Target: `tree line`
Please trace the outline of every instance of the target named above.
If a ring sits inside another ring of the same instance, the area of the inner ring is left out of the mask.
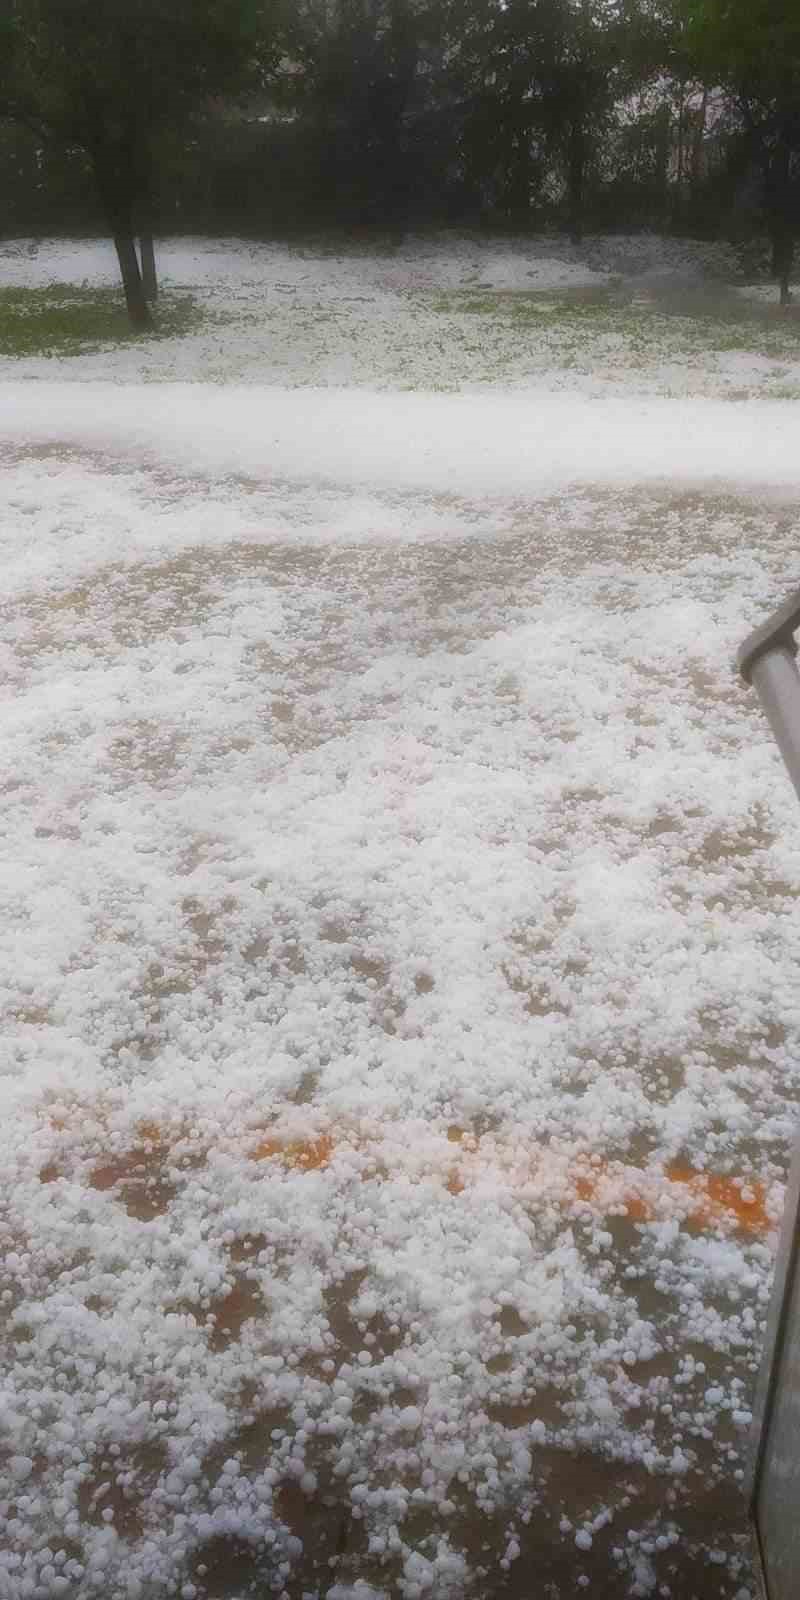
[[[104,225],[115,243],[131,321],[146,327],[157,292],[153,235],[156,229],[271,232],[312,226],[404,228],[424,222],[488,222],[504,227],[564,226],[577,241],[585,227],[652,226],[711,234],[767,232],[782,300],[788,300],[795,240],[800,224],[800,0],[0,0],[0,175],[3,231]]]

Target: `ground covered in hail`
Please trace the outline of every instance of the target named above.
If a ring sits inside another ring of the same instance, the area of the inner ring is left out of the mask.
[[[719,254],[653,241],[410,241],[381,251],[182,242],[163,249],[165,283],[215,303],[214,318],[181,337],[0,361],[2,765],[0,1595],[3,1600],[247,1600],[496,1600],[641,1596],[742,1600],[754,1593],[741,1479],[798,1089],[800,835],[795,801],[761,715],[730,664],[736,643],[797,581],[798,423],[790,400],[795,325],[741,295]],[[104,245],[3,245],[0,288],[112,282]],[[579,348],[573,367],[557,366],[561,335]]]

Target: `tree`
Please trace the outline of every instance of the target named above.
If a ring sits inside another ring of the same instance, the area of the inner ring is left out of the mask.
[[[708,86],[721,86],[732,96],[738,108],[743,131],[761,179],[762,206],[772,246],[773,272],[779,283],[781,305],[789,304],[791,274],[800,219],[800,8],[795,0],[680,0],[685,29],[685,45]]]
[[[437,0],[295,0],[293,19],[287,34],[287,50],[292,68],[284,80],[284,94],[308,128],[315,153],[320,207],[354,222],[401,221],[409,201],[411,127],[426,102],[421,78],[437,28]]]
[[[142,329],[151,323],[148,299],[156,295],[150,212],[153,167],[160,130],[180,123],[212,96],[237,91],[265,66],[270,38],[265,25],[275,17],[261,0],[4,0],[0,41],[5,59],[0,71],[0,114],[32,129],[45,143],[84,149],[89,158],[100,203],[115,245],[131,324]],[[143,256],[146,282],[135,250],[136,232],[145,237]]]
[[[482,166],[499,188],[503,208],[522,221],[529,213],[533,198],[558,174],[565,198],[568,226],[575,241],[582,233],[588,172],[620,102],[650,68],[653,46],[646,47],[651,23],[649,0],[473,0],[466,25],[463,0],[449,0],[452,73],[462,83],[467,161]]]

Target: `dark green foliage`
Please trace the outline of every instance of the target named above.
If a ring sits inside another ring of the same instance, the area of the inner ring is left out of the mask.
[[[703,78],[723,86],[738,110],[742,140],[759,175],[762,207],[771,242],[773,274],[779,282],[782,303],[788,302],[795,242],[800,229],[800,8],[796,0],[679,0],[686,51]]]
[[[102,225],[90,163],[85,152],[74,146],[44,145],[41,139],[23,125],[0,121],[0,184],[3,207],[3,229],[8,235],[78,229],[96,233]]]
[[[408,215],[418,185],[425,182],[425,160],[420,158],[420,128],[434,107],[435,93],[433,79],[441,22],[438,0],[342,0],[331,5],[322,0],[298,0],[290,42],[294,66],[285,86],[285,103],[300,114],[312,188],[310,197],[315,214],[362,223],[403,221]],[[431,153],[430,143],[424,140],[426,157]]]
[[[0,64],[0,114],[38,135],[43,147],[80,148],[89,160],[102,213],[116,245],[131,323],[147,327],[150,316],[133,235],[151,232],[154,173],[162,130],[183,126],[196,106],[207,104],[213,95],[232,95],[257,85],[268,56],[264,29],[267,7],[261,0],[5,0],[1,37],[5,57]]]
[[[661,37],[643,0],[478,0],[470,9],[470,27],[460,36],[461,7],[453,0],[448,9],[450,76],[462,110],[464,160],[495,210],[517,224],[528,216],[533,205],[555,204],[576,238],[581,232],[590,186],[601,178],[603,146],[614,123],[615,109],[654,71],[663,54]]]
[[[0,175],[4,178],[5,229],[94,228],[101,213],[117,244],[128,296],[140,326],[150,319],[132,239],[155,227],[263,233],[323,226],[391,230],[434,220],[508,228],[567,226],[577,240],[583,227],[647,226],[746,238],[766,223],[783,279],[800,203],[800,0],[0,0],[0,109],[17,120],[0,126]]]
[[[260,55],[259,22],[263,12],[256,0],[7,0],[5,39],[8,52],[3,97],[7,113],[31,126],[90,149],[98,137],[129,138],[134,126],[152,133],[161,123],[173,123],[209,96],[237,91],[246,87],[247,68],[255,72]]]

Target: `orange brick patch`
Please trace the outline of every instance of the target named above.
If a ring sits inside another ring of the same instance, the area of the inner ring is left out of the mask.
[[[681,1162],[672,1162],[664,1169],[640,1169],[620,1163],[581,1156],[572,1169],[555,1157],[553,1186],[565,1211],[574,1206],[588,1206],[598,1215],[623,1215],[636,1224],[676,1215],[682,1223],[703,1229],[728,1228],[755,1236],[768,1234],[776,1223],[767,1208],[767,1187],[758,1181],[698,1171]],[[451,1125],[446,1131],[446,1147],[425,1161],[424,1178],[439,1173],[447,1193],[457,1199],[488,1173],[496,1173],[510,1189],[524,1189],[541,1170],[543,1162],[554,1159],[549,1151],[533,1152],[520,1163],[519,1143],[506,1145],[496,1136],[485,1142],[465,1129]],[[253,1144],[245,1155],[254,1162],[276,1161],[287,1171],[309,1173],[327,1170],[340,1150],[377,1153],[376,1140],[360,1136],[354,1129],[318,1131],[304,1139],[282,1134],[276,1129]],[[187,1138],[185,1127],[170,1129],[151,1121],[140,1121],[132,1131],[130,1149],[99,1156],[89,1180],[94,1189],[107,1189],[147,1167],[164,1169],[178,1140]],[[401,1155],[388,1161],[382,1150],[380,1166],[371,1165],[371,1174],[389,1178],[405,1171]],[[41,1182],[50,1183],[60,1174],[60,1166],[54,1156],[40,1169]],[[54,1131],[67,1132],[68,1120],[63,1114],[49,1119]],[[93,1107],[95,1127],[105,1119]]]

